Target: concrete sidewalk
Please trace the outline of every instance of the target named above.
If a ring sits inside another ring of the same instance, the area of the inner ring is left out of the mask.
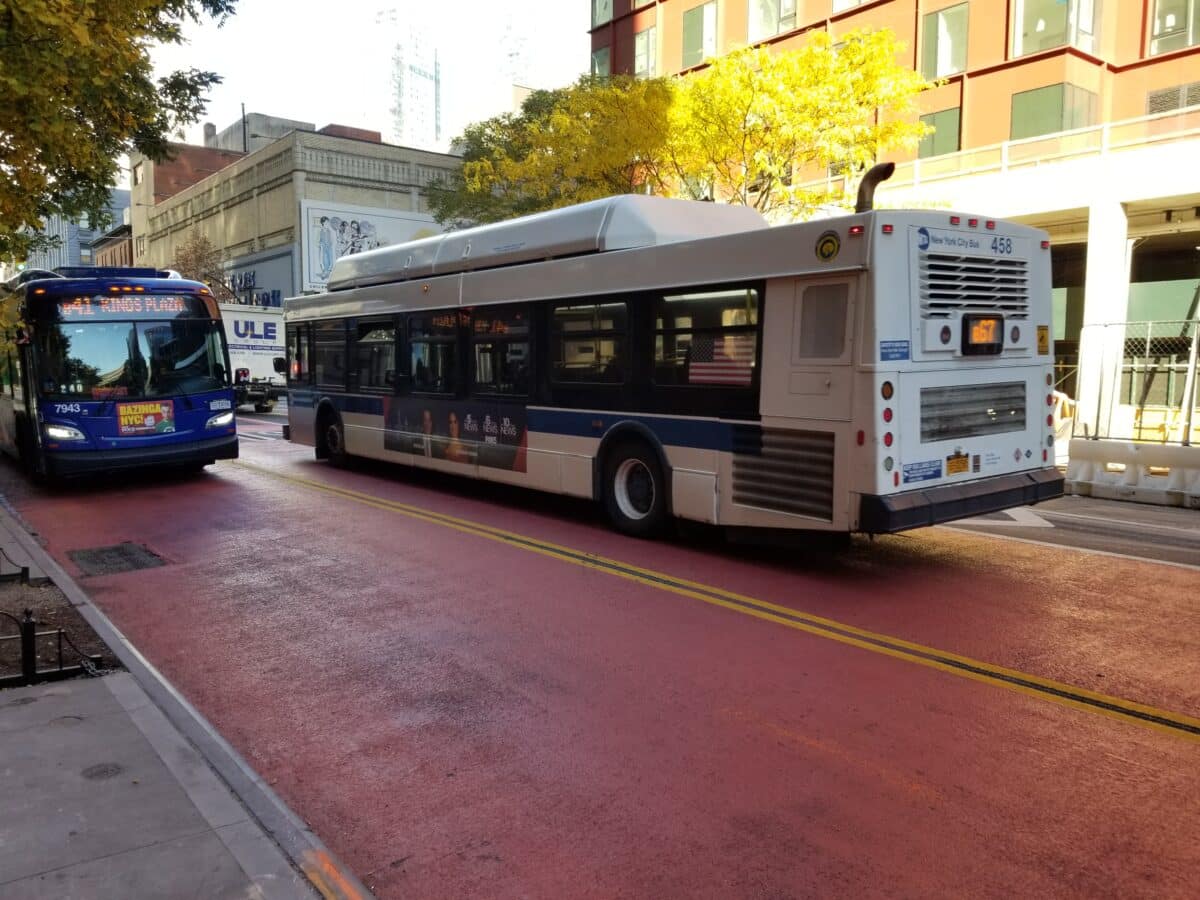
[[[11,562],[0,566],[5,574],[28,565],[31,582],[52,582],[128,671],[0,691],[0,900],[131,900],[208,898],[368,900],[372,896],[192,705],[147,661],[0,501],[0,548]]]
[[[95,679],[78,679],[0,692],[0,896],[6,900],[104,900],[108,898],[314,898],[316,893],[194,748],[168,721],[128,672],[119,672]]]

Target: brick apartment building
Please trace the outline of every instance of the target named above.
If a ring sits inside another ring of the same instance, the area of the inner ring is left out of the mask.
[[[903,62],[945,83],[919,97],[920,116],[937,130],[914,153],[893,155],[898,171],[876,196],[881,205],[935,205],[1016,219],[1048,229],[1054,241],[1055,335],[1064,386],[1074,395],[1078,365],[1081,407],[1107,352],[1097,341],[1079,340],[1087,325],[1140,321],[1171,322],[1195,315],[1200,283],[1200,43],[1200,0],[591,0],[592,71],[655,75],[685,74],[709,58],[752,43],[782,49],[801,45],[815,29],[837,36],[861,28],[890,28],[908,45]],[[1114,390],[1130,392],[1132,381],[1119,372]]]

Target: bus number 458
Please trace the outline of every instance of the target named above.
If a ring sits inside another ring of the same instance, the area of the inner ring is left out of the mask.
[[[994,237],[991,243],[991,248],[994,253],[1007,255],[1013,253],[1013,244],[1011,238]]]

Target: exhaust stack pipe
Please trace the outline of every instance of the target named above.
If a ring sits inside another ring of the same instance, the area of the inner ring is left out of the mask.
[[[860,213],[871,211],[873,207],[874,192],[878,185],[892,176],[896,166],[892,161],[875,165],[864,175],[859,187],[855,212]]]

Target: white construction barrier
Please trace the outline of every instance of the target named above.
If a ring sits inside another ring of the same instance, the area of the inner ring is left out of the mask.
[[[1099,498],[1124,500],[1200,509],[1200,447],[1138,443],[1127,441],[1076,438],[1071,440],[1065,486],[1068,493]]]

